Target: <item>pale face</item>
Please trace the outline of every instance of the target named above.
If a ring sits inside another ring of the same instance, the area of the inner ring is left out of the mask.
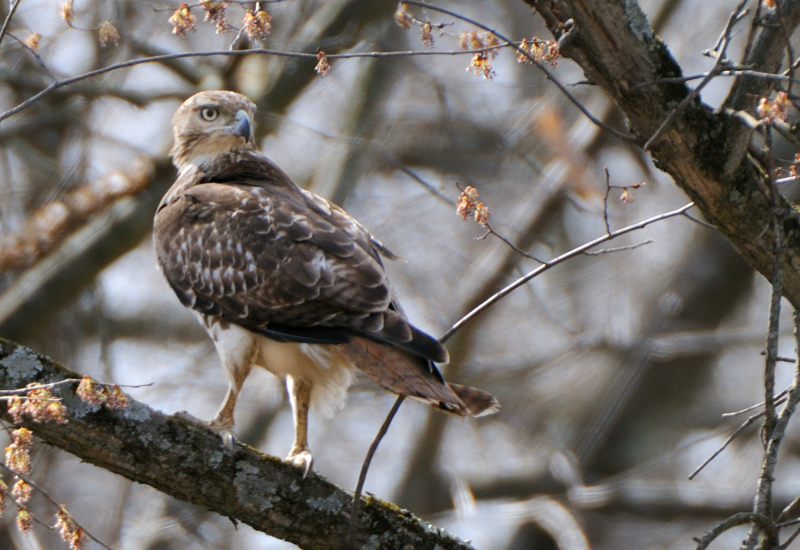
[[[176,165],[181,170],[190,165],[201,166],[208,164],[222,154],[255,148],[252,123],[255,110],[255,104],[243,95],[228,91],[205,91],[194,95],[184,102],[173,117],[174,137],[174,144],[170,152]]]

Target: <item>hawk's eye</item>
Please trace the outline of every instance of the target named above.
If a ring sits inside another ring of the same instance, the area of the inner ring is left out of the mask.
[[[219,113],[218,109],[211,107],[203,107],[200,112],[201,117],[206,121],[212,121],[216,119]]]

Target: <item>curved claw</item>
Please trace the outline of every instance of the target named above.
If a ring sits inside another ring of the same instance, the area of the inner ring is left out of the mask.
[[[232,430],[230,431],[222,432],[219,434],[222,439],[223,443],[228,450],[233,453],[237,444],[237,439],[235,434]]]
[[[311,470],[313,462],[313,456],[309,451],[305,450],[306,451],[294,452],[290,453],[286,460],[288,463],[303,470],[303,478],[305,478]]]
[[[221,438],[224,445],[229,452],[233,453],[237,443],[237,439],[233,429],[233,426],[227,423],[218,421],[220,420],[216,418],[208,423],[211,430],[218,434]]]

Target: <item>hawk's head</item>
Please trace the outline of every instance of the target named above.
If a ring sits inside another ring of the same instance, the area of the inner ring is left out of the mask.
[[[252,121],[256,106],[249,98],[235,92],[217,90],[200,92],[186,100],[173,116],[174,143],[170,153],[179,171],[189,165],[203,166],[212,162],[222,154],[244,150],[255,150]]]

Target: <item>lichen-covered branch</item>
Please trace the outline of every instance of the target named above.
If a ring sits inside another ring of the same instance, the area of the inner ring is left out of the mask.
[[[26,422],[25,426],[41,439],[88,462],[177,498],[209,509],[271,535],[291,542],[306,550],[333,550],[350,548],[346,542],[349,527],[352,495],[312,472],[304,480],[302,471],[245,445],[238,445],[234,456],[227,452],[220,439],[201,422],[187,415],[166,415],[133,400],[125,410],[113,410],[81,401],[75,394],[76,385],[65,384],[53,390],[67,408],[68,424]],[[391,504],[370,496],[364,499],[359,512],[360,528],[355,533],[352,547],[368,549],[467,550],[470,546]],[[77,374],[26,348],[0,338],[0,390],[19,388],[31,383],[50,383],[67,378],[80,378]],[[4,405],[0,405],[2,420],[10,421]]]

